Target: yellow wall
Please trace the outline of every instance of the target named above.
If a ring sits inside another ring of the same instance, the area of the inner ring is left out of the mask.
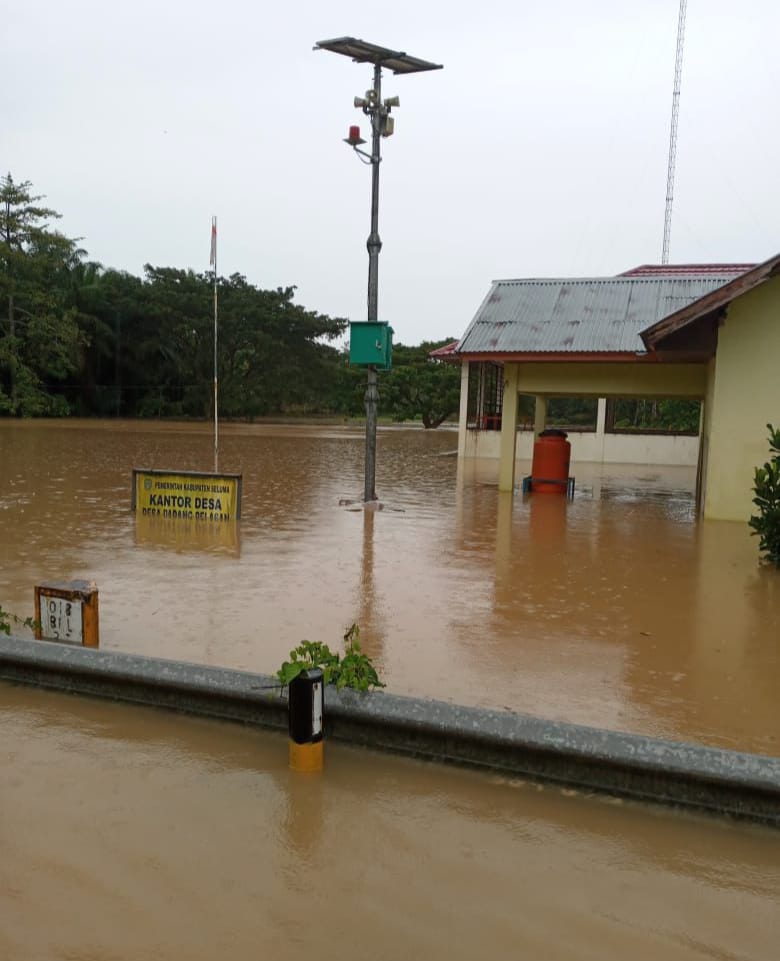
[[[518,389],[524,393],[557,395],[566,394],[578,395],[635,397],[639,396],[658,397],[683,397],[704,398],[707,382],[705,364],[615,363],[576,363],[523,363],[505,366],[518,368]]]
[[[753,511],[752,498],[753,470],[769,458],[766,423],[780,425],[780,276],[745,295],[730,305],[725,323],[719,330],[717,353],[714,368],[711,372],[708,394],[712,398],[708,415],[709,436],[706,477],[705,517],[746,521]]]

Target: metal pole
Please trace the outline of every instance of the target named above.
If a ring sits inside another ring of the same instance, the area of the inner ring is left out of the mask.
[[[381,110],[381,66],[375,63],[374,68],[373,99],[371,112],[372,130],[371,165],[372,169],[371,216],[371,230],[367,243],[369,258],[368,285],[368,322],[378,321],[378,259],[382,244],[378,231],[379,181],[380,150],[382,117]],[[364,502],[377,501],[375,486],[376,466],[376,443],[378,392],[376,367],[368,367],[367,386],[365,396],[366,424]]]
[[[213,388],[214,420],[214,473],[218,473],[218,452],[219,448],[218,441],[218,295],[216,234],[217,220],[216,215],[213,219],[213,234],[214,238],[213,251],[213,263],[214,267],[213,284],[214,319],[214,345],[213,368],[214,377]]]
[[[116,411],[115,415],[118,419],[121,411],[121,377],[120,373],[121,335],[121,320],[120,313],[117,309],[115,313],[115,329],[116,333],[115,356],[115,379],[116,401]]]

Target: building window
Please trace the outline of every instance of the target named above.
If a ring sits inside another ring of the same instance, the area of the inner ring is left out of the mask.
[[[500,430],[503,401],[503,366],[488,362],[469,363],[468,396],[467,423],[468,428],[478,430]]]
[[[598,398],[593,397],[580,397],[568,396],[566,397],[550,397],[547,404],[546,427],[555,427],[574,432],[595,432],[597,428]]]
[[[701,405],[699,401],[680,399],[659,399],[609,398],[607,402],[605,431],[608,433],[660,434],[697,436],[699,432]]]

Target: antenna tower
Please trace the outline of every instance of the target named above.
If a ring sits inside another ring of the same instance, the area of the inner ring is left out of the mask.
[[[667,264],[669,260],[670,239],[677,149],[677,137],[683,54],[685,24],[687,4],[687,0],[680,0],[672,107],[667,178],[662,259],[662,264]]]

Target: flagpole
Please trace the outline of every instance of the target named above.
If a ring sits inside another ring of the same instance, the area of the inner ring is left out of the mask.
[[[214,347],[213,368],[214,372],[213,389],[214,419],[214,473],[218,473],[218,456],[219,452],[218,433],[218,294],[217,271],[217,217],[213,215],[212,222],[211,247],[211,260],[214,269],[213,276],[214,331]]]

